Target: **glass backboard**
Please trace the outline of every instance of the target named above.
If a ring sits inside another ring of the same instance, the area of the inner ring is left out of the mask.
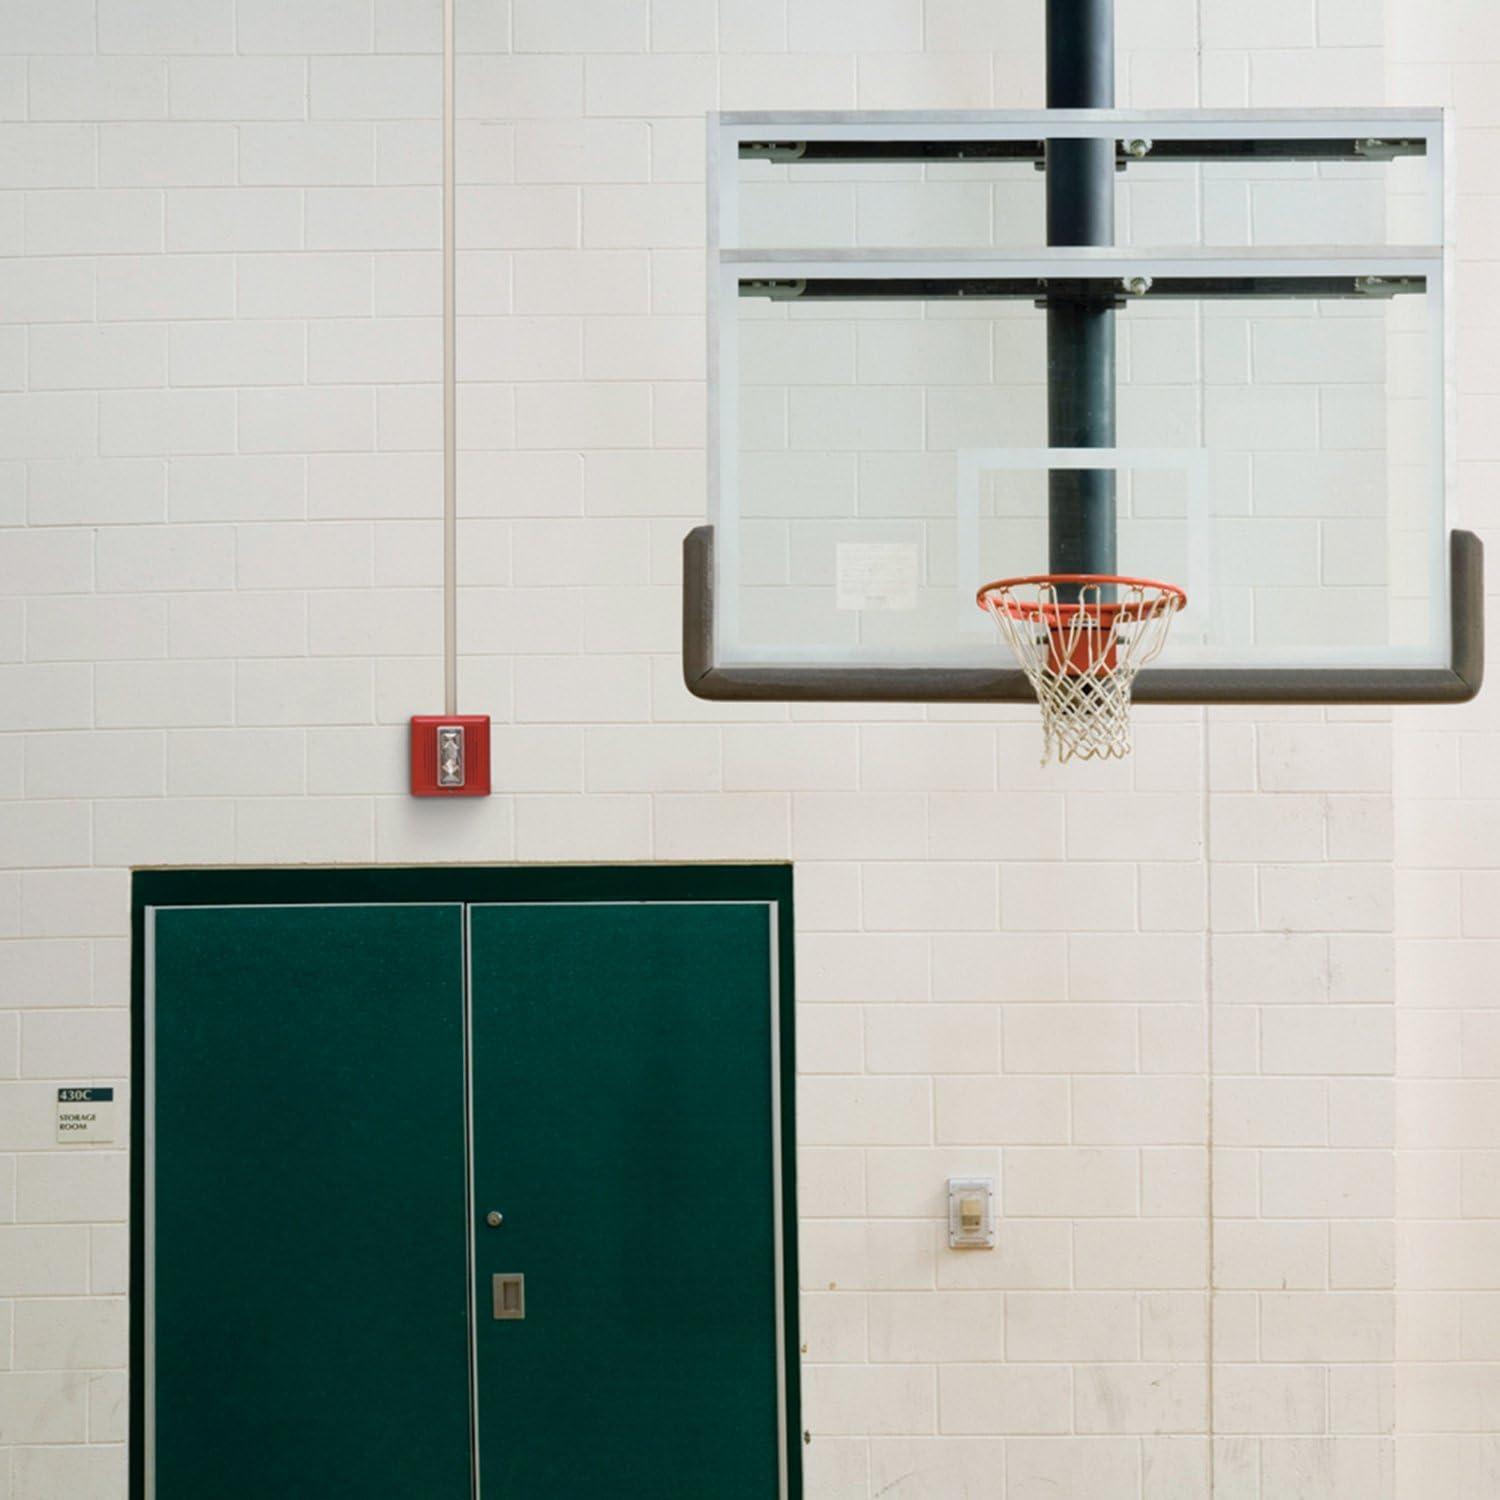
[[[1156,671],[1449,671],[1454,665],[1446,392],[1449,259],[1442,113],[1117,113],[723,117],[711,122],[711,633],[715,667],[991,669],[1006,656],[973,593],[988,578],[1048,571],[1048,469],[1107,468],[1116,473],[1118,570],[1182,584],[1191,600]],[[1046,299],[1062,282],[1112,299],[1116,312],[1117,435],[1112,449],[1048,449]],[[1039,163],[1046,138],[1067,132],[1113,140],[1117,156],[1116,247],[1044,248]]]

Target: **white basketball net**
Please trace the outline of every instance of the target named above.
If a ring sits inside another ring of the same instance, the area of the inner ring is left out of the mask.
[[[1162,651],[1174,612],[1186,601],[1180,590],[1139,580],[1113,580],[1065,585],[1045,578],[1025,578],[989,584],[978,595],[1018,659],[1040,702],[1044,736],[1043,765],[1056,753],[1058,760],[1124,757],[1131,752],[1131,691],[1136,674]]]

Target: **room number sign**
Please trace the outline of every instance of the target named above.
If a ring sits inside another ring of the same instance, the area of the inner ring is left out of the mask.
[[[57,1090],[57,1141],[62,1144],[107,1143],[114,1141],[114,1089],[110,1087],[70,1087]]]

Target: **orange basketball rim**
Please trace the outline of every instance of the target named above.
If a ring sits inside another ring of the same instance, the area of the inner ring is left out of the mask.
[[[1038,696],[1043,718],[1045,764],[1055,750],[1059,760],[1122,757],[1131,751],[1131,690],[1136,674],[1163,650],[1172,618],[1187,602],[1186,592],[1176,585],[1126,575],[1053,573],[1002,579],[981,586],[975,602],[991,615]]]

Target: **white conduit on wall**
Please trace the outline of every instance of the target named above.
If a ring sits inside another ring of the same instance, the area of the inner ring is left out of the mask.
[[[455,166],[455,0],[443,0],[444,55],[443,72],[443,382],[444,454],[443,495],[444,713],[451,716],[458,713],[457,658],[456,331]]]

